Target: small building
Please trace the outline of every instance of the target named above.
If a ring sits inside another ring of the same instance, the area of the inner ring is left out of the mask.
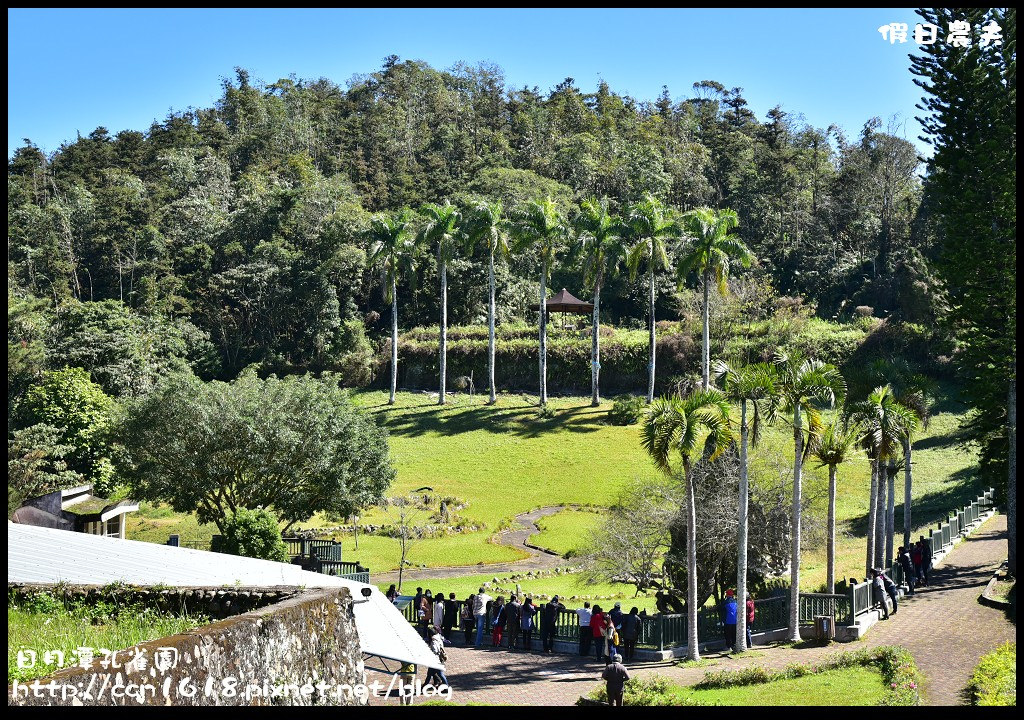
[[[137,511],[139,507],[137,501],[125,500],[113,503],[92,494],[93,486],[90,484],[56,491],[27,500],[13,513],[10,519],[14,523],[66,530],[121,539],[125,538],[125,515],[129,512]]]

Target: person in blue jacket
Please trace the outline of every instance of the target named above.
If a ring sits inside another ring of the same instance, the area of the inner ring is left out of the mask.
[[[734,647],[736,639],[737,613],[737,604],[733,589],[728,589],[726,593],[723,618],[726,644],[726,649]]]

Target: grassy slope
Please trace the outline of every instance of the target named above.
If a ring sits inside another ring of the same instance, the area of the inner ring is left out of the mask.
[[[356,401],[380,417],[389,430],[398,476],[391,493],[409,491],[425,485],[444,495],[454,495],[470,502],[463,515],[486,526],[484,531],[416,542],[410,560],[428,566],[462,565],[515,560],[522,553],[488,541],[501,522],[538,507],[571,503],[607,506],[634,479],[654,476],[655,470],[639,445],[638,426],[610,426],[602,421],[610,404],[591,409],[588,398],[552,398],[553,419],[538,419],[533,399],[517,395],[501,395],[495,407],[485,406],[486,396],[454,396],[443,409],[427,394],[399,393],[397,406],[388,407],[384,392],[357,392]],[[975,453],[956,444],[955,428],[965,408],[948,399],[939,403],[930,426],[914,444],[914,526],[926,525],[978,493]],[[838,577],[862,574],[863,537],[868,501],[869,469],[862,457],[840,468],[837,513],[839,520]],[[585,539],[600,517],[588,512],[567,511],[540,521],[546,531],[534,540],[563,552]],[[761,446],[754,451],[753,472],[766,472],[792,465],[791,429],[782,421],[765,432]],[[140,512],[129,520],[129,537],[164,542],[171,531],[207,537],[213,530],[188,518],[178,527],[176,517],[142,517]],[[353,551],[351,537],[346,535],[346,559],[358,559],[376,572],[397,568],[397,540],[361,535],[359,552]],[[810,534],[805,553],[803,583],[809,586],[824,582],[824,543]],[[809,463],[805,468],[805,489],[823,518],[826,501],[827,472]],[[902,527],[902,475],[897,481],[897,529]],[[380,522],[380,511],[367,513],[364,522]],[[324,525],[322,517],[303,526]]]

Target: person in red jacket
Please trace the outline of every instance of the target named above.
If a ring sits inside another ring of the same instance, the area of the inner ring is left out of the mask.
[[[755,605],[753,600],[747,593],[745,606],[746,612],[746,643],[748,649],[752,648],[751,631],[755,615]]]
[[[597,657],[600,659],[604,657],[605,636],[604,638],[605,615],[599,606],[595,605],[592,614],[590,624]]]

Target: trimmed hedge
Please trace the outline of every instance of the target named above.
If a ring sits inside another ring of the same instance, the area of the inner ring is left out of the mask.
[[[648,340],[646,330],[614,330],[602,328],[601,367],[601,394],[619,393],[647,386]],[[495,380],[499,390],[537,392],[539,351],[536,327],[515,325],[497,331],[495,351]],[[591,379],[590,365],[591,341],[588,331],[575,332],[553,329],[549,331],[547,353],[547,378],[549,394],[589,392]],[[436,387],[438,362],[438,332],[436,328],[418,328],[401,335],[399,343],[399,386],[415,389],[431,389]],[[447,360],[449,379],[472,374],[477,389],[485,389],[487,369],[487,327],[470,327],[449,329]],[[670,334],[657,338],[656,363],[656,392],[667,392],[675,378],[700,367],[700,346],[688,335]]]
[[[837,323],[810,317],[777,317],[747,324],[730,337],[716,340],[711,352],[732,361],[769,361],[780,348],[840,366],[860,362],[865,354],[900,354],[899,349],[905,346],[912,360],[925,353],[925,333],[917,326],[894,326],[876,319]],[[619,329],[601,325],[601,391],[604,396],[646,390],[648,368],[648,333],[642,329]],[[538,383],[538,327],[522,323],[514,323],[496,327],[496,382],[499,389],[514,392],[536,392]],[[553,324],[548,327],[548,391],[553,394],[578,394],[590,392],[590,330],[566,331]],[[662,394],[672,391],[679,380],[700,372],[700,327],[672,321],[658,321],[655,393]],[[410,329],[399,337],[399,386],[412,389],[434,389],[437,384],[439,331],[434,326]],[[449,379],[472,375],[478,390],[486,387],[487,359],[487,329],[485,325],[449,327],[447,363]],[[380,377],[386,379],[389,373],[382,371]]]

